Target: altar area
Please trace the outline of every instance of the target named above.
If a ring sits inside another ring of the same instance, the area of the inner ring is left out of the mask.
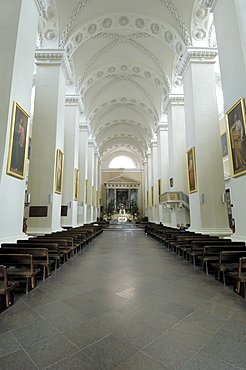
[[[112,217],[113,220],[117,220],[119,222],[126,222],[130,220],[131,222],[132,218],[132,214],[131,213],[127,213],[125,209],[125,207],[124,209],[123,207],[119,209],[119,213],[115,213]]]

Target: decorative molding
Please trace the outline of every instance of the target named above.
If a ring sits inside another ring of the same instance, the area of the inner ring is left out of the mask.
[[[170,94],[167,98],[163,106],[163,110],[166,115],[168,111],[169,111],[170,107],[174,105],[184,105],[184,95],[182,94]]]
[[[189,34],[188,30],[181,16],[178,12],[177,10],[171,2],[172,1],[166,0],[161,0],[161,1],[168,9],[174,17],[178,23],[182,33],[186,46],[190,46],[192,45],[191,38]]]
[[[69,61],[68,60],[65,51],[60,49],[39,49],[41,50],[36,50],[35,55],[36,63],[37,65],[41,64],[50,65],[61,65],[68,85],[72,84],[72,73]]]
[[[148,17],[143,17],[139,18],[139,16],[135,14],[124,13],[122,14],[109,14],[106,18],[99,17],[85,24],[75,31],[66,41],[66,43],[60,43],[60,47],[65,48],[68,54],[68,57],[72,57],[73,54],[79,46],[89,40],[103,38],[109,38],[113,39],[122,38],[143,38],[150,37],[155,38],[167,44],[174,52],[178,56],[182,55],[185,49],[185,44],[178,32],[167,22],[160,22],[155,19],[151,19]],[[134,30],[134,33],[123,36],[119,34],[112,33],[112,31],[117,32],[119,28]]]
[[[178,75],[182,77],[183,77],[189,64],[189,63],[193,62],[200,63],[215,63],[215,59],[218,53],[216,48],[197,48],[193,47],[195,48],[187,48],[187,49],[181,61],[178,71]]]
[[[203,7],[206,8],[213,9],[217,2],[217,0],[202,0],[201,2]]]
[[[168,123],[164,122],[166,123],[162,122],[159,122],[156,126],[156,133],[159,131],[168,131]]]
[[[78,106],[81,114],[84,112],[84,106],[80,95],[66,95],[65,102],[66,105],[74,105]]]
[[[87,5],[90,0],[81,0],[70,17],[68,22],[67,23],[60,39],[59,46],[59,48],[63,48],[64,47],[67,40],[67,37],[70,30],[74,22],[81,10],[82,9]]]

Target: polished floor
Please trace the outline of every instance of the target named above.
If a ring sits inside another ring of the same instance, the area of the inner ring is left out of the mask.
[[[133,370],[149,370],[172,369],[195,370],[201,369],[218,370],[246,369],[246,303],[243,298],[234,293],[229,285],[225,287],[214,279],[163,247],[141,230],[117,229],[107,230],[45,281],[39,281],[37,287],[27,295],[17,295],[14,305],[0,315],[0,369],[23,370],[41,369],[98,370],[102,369]]]

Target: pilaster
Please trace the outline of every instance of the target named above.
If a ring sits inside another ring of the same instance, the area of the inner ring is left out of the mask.
[[[186,130],[186,151],[194,146],[195,154],[196,173],[197,183],[197,191],[190,192],[190,206],[191,230],[200,231],[204,233],[213,234],[224,236],[230,234],[227,215],[226,204],[222,202],[222,195],[225,190],[220,138],[218,109],[217,104],[215,75],[214,66],[216,50],[206,50],[202,49],[200,52],[196,49],[189,49],[184,57],[186,67],[183,71],[184,75],[183,81],[184,85]]]

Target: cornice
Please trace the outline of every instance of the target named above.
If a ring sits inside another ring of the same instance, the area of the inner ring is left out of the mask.
[[[215,63],[215,57],[216,57],[218,53],[217,48],[203,48],[189,47],[191,48],[187,48],[185,53],[182,58],[177,73],[179,76],[183,77],[190,63],[194,62],[197,63]]]
[[[163,106],[163,112],[166,114],[169,110],[171,106],[178,105],[184,105],[184,95],[182,94],[170,94],[167,98]]]
[[[65,102],[66,105],[69,106],[73,106],[71,105],[78,106],[81,114],[84,112],[84,106],[80,95],[66,95]]]
[[[166,122],[159,122],[156,126],[156,132],[163,131],[168,131],[168,123]]]
[[[61,49],[37,49],[35,52],[35,57],[37,66],[38,65],[61,65],[68,85],[72,84],[72,71],[66,54],[65,50]]]
[[[91,130],[89,123],[85,122],[81,122],[79,125],[79,131],[82,132],[88,132],[86,133],[90,134]]]

